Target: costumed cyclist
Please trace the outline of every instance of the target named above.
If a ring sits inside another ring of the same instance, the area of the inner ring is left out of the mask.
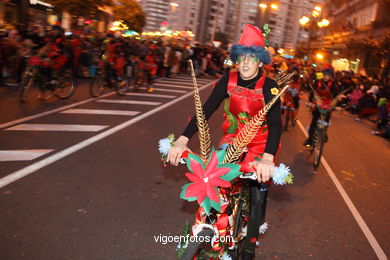
[[[331,102],[333,97],[337,96],[337,91],[335,88],[334,81],[332,80],[333,70],[334,69],[328,68],[322,71],[323,78],[319,78],[315,83],[313,88],[316,93],[313,92],[313,90],[310,92],[309,101],[313,106],[312,115],[312,119],[309,130],[309,136],[304,143],[305,146],[312,146],[313,142],[313,137],[317,126],[317,122],[320,118],[320,111],[316,105],[329,106]],[[329,124],[331,113],[327,112],[325,119],[326,123]],[[320,100],[316,100],[315,95],[317,95]],[[327,141],[327,135],[324,140]],[[318,104],[318,101],[320,101],[321,104]]]
[[[277,82],[265,76],[262,70],[263,64],[269,64],[271,60],[270,55],[265,48],[264,38],[260,29],[251,25],[245,25],[242,35],[238,44],[232,46],[230,57],[238,66],[238,70],[225,75],[219,80],[203,107],[207,121],[225,99],[225,121],[222,126],[224,135],[220,144],[230,144],[241,128],[278,93]],[[268,111],[266,123],[258,132],[252,142],[247,146],[248,150],[245,157],[241,163],[240,171],[245,172],[257,171],[258,181],[250,183],[250,210],[248,222],[247,236],[243,242],[242,251],[243,259],[253,259],[260,226],[264,221],[267,196],[270,176],[273,174],[275,157],[279,147],[282,130],[281,121],[280,100]],[[189,139],[198,131],[195,116],[189,123],[181,136],[176,140],[167,157],[167,161],[174,165],[178,165],[180,157],[185,150],[190,150],[187,146]]]

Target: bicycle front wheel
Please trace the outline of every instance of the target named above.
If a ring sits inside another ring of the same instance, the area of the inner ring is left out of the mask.
[[[322,127],[321,129],[317,129],[315,133],[314,134],[313,146],[314,158],[314,169],[316,169],[319,167],[323,151],[324,139],[325,135],[324,130]]]
[[[285,123],[284,127],[284,131],[287,131],[288,127],[289,119],[290,121],[289,112],[290,114],[289,110],[286,110],[285,113],[285,118],[284,122],[285,120],[284,124]]]
[[[97,97],[98,97],[104,92],[105,86],[103,78],[100,74],[98,74],[92,79],[90,83],[89,90],[91,96],[96,98]]]
[[[70,77],[66,77],[58,80],[60,81],[58,82],[57,82],[55,94],[58,98],[62,99],[66,99],[73,95],[74,91],[74,82],[72,78]]]

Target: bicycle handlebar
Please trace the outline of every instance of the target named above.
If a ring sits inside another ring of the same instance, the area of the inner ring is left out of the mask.
[[[240,179],[248,179],[255,180],[259,179],[257,177],[257,173],[255,172],[246,172],[248,173],[244,173],[239,176]],[[186,158],[182,158],[184,157],[180,158],[179,163],[182,164],[186,164]],[[280,167],[275,166],[274,168],[276,169]],[[273,175],[273,173],[271,177],[272,179]]]

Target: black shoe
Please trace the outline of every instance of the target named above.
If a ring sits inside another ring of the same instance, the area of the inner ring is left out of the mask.
[[[308,147],[312,146],[312,141],[308,139],[303,143],[303,145]]]

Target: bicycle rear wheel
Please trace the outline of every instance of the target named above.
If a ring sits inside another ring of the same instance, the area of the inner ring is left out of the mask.
[[[314,158],[314,168],[315,170],[319,167],[323,151],[324,139],[325,136],[323,127],[322,129],[317,129],[315,133],[314,134],[313,146]]]
[[[104,92],[105,86],[103,78],[100,74],[97,74],[91,81],[90,83],[89,90],[91,96],[94,97],[98,97]]]
[[[73,95],[75,89],[74,84],[74,82],[72,78],[68,76],[67,76],[63,78],[60,78],[56,85],[55,95],[59,98],[62,99],[66,99]]]
[[[211,241],[211,239],[214,233],[211,229],[208,228],[203,230],[197,235],[197,237],[196,241],[192,242],[189,242],[189,243],[183,255],[180,259],[181,260],[192,260],[196,254],[197,254],[201,247],[205,242],[203,241]]]

